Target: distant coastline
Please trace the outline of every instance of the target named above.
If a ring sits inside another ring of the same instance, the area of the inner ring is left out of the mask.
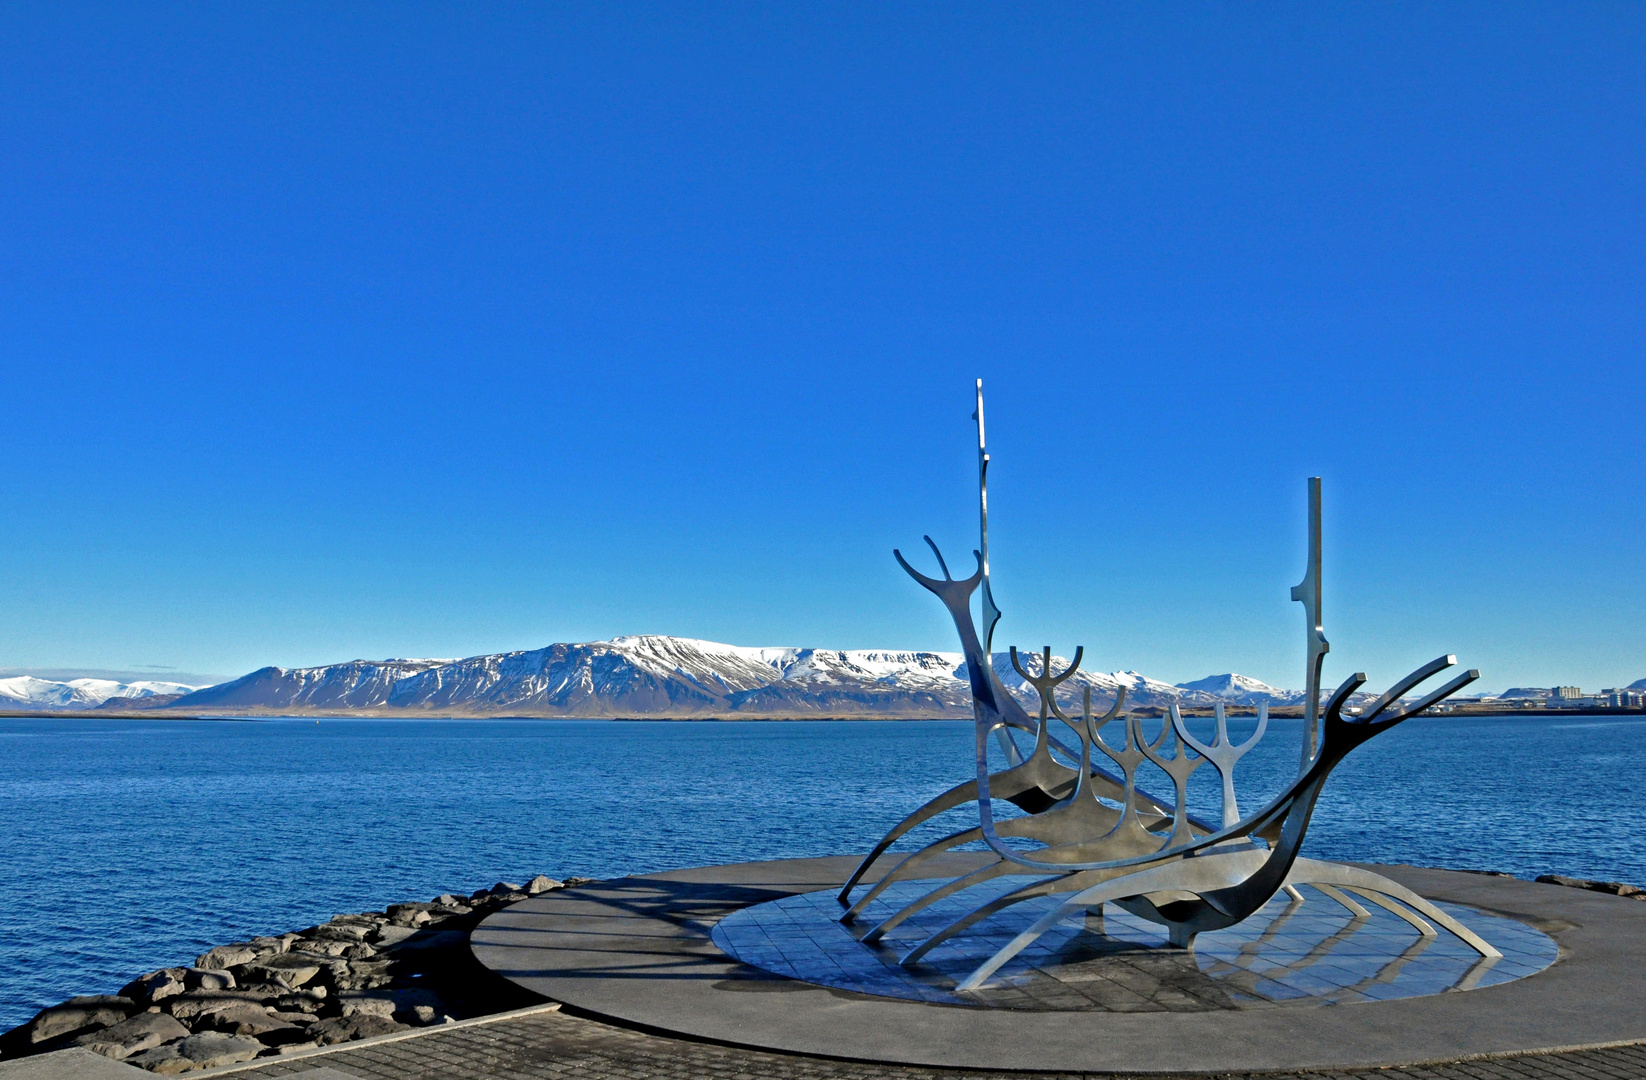
[[[962,653],[903,650],[846,650],[735,645],[649,634],[456,659],[361,659],[307,668],[266,667],[208,687],[146,680],[127,684],[88,678],[59,683],[28,676],[0,679],[0,710],[17,714],[86,714],[110,717],[167,716],[175,718],[325,716],[457,718],[841,720],[969,719],[973,716],[972,676]],[[1218,706],[1249,716],[1262,704],[1276,717],[1300,716],[1307,694],[1230,672],[1172,685],[1130,670],[1108,671],[1075,668],[1057,692],[1064,713],[1077,716],[1088,693],[1093,709],[1104,712],[1122,695],[1128,712],[1159,717],[1174,705],[1190,716],[1205,716]],[[1582,709],[1615,713],[1646,707],[1646,679],[1588,697],[1576,686],[1510,689],[1499,696],[1453,700],[1435,710],[1446,714],[1579,714]],[[1005,651],[989,656],[994,684],[1035,712],[1040,700],[1024,673],[1038,673],[1043,655]],[[1347,702],[1350,713],[1375,699],[1357,692]],[[1069,671],[1072,661],[1054,655],[1048,660],[1054,672]]]
[[[129,711],[83,710],[0,710],[0,719],[74,719],[212,721],[248,721],[282,719],[346,720],[357,719],[447,720],[543,720],[676,723],[683,722],[716,723],[747,722],[772,723],[799,722],[912,722],[931,721],[970,722],[970,717],[951,714],[883,714],[867,713],[832,715],[785,714],[781,715],[726,714],[712,715],[698,713],[610,715],[492,712],[422,711],[387,709],[335,710],[254,710],[198,713],[161,708]],[[1646,707],[1624,707],[1517,708],[1496,703],[1470,704],[1425,714],[1430,720],[1454,717],[1646,717]],[[1301,719],[1301,707],[1288,706],[1269,709],[1270,717],[1277,719]],[[1152,705],[1124,711],[1145,718],[1161,718],[1166,710]],[[1231,717],[1254,717],[1258,709],[1245,705],[1229,705],[1225,713]],[[1192,718],[1210,717],[1214,710],[1204,707],[1180,708],[1181,715]]]

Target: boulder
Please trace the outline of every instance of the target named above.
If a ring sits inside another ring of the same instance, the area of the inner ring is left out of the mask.
[[[436,1008],[426,1005],[417,1005],[411,1011],[409,1020],[419,1026],[432,1026],[455,1022],[455,1018],[448,1014],[440,1013]]]
[[[342,957],[349,944],[341,940],[305,938],[293,944],[290,955],[304,955],[331,958]]]
[[[309,1026],[288,1024],[276,1029],[270,1029],[256,1036],[266,1047],[284,1047],[288,1046],[311,1047],[318,1045],[309,1035]]]
[[[436,919],[469,914],[473,909],[467,902],[456,902],[451,904],[435,904],[430,909],[431,916]]]
[[[574,887],[592,883],[598,880],[593,878],[573,876],[564,880],[565,887]]]
[[[380,953],[367,958],[348,961],[348,967],[351,972],[366,974],[383,973],[391,971],[394,966],[394,960],[386,953]]]
[[[217,990],[236,989],[236,980],[229,970],[195,967],[186,969],[184,980],[188,989]]]
[[[320,972],[313,982],[319,985],[324,985],[337,989],[343,989],[342,983],[348,981],[350,976],[351,966],[350,962],[340,958],[328,959],[322,966]],[[363,963],[369,964],[373,961],[365,961]]]
[[[251,1038],[215,1032],[204,1032],[139,1053],[126,1059],[128,1063],[162,1075],[176,1075],[199,1069],[212,1068],[252,1060],[264,1050],[263,1043]]]
[[[274,1016],[264,1007],[248,1003],[240,1003],[201,1014],[197,1026],[226,1033],[261,1038],[269,1033],[283,1031],[288,1029],[297,1030],[297,1026]]]
[[[421,902],[402,902],[386,906],[385,916],[391,920],[401,917],[405,914],[421,910],[426,910],[433,904]]]
[[[121,989],[120,996],[130,997],[139,1004],[151,1004],[183,992],[187,988],[184,981],[187,969],[178,967],[158,970],[140,977]]]
[[[142,1012],[113,1025],[78,1037],[74,1042],[106,1057],[120,1061],[132,1055],[190,1035],[188,1029],[171,1016],[157,1012]]]
[[[197,957],[195,964],[196,968],[212,970],[223,970],[251,963],[259,958],[260,953],[273,950],[263,950],[250,943],[233,943],[218,946]]]
[[[422,925],[430,920],[429,908],[433,905],[417,902],[409,902],[390,905],[386,908],[386,913],[390,921],[403,925],[414,926]]]
[[[340,993],[337,1000],[342,1010],[342,1016],[346,1018],[359,1015],[374,1016],[391,1019],[397,1008],[396,1000],[390,994],[374,991],[352,991]]]
[[[420,1007],[429,1010],[431,1015],[452,1012],[450,1004],[436,991],[418,987],[408,988],[389,988],[342,993],[337,1000],[345,1017],[356,1015],[374,1015],[399,1018],[404,1022],[412,1018]]]
[[[364,973],[352,974],[340,981],[337,989],[357,991],[373,989],[390,986],[394,981],[395,976],[385,972],[380,974]]]
[[[178,1055],[191,1061],[196,1068],[212,1068],[250,1060],[258,1056],[264,1047],[257,1039],[217,1032],[205,1032],[190,1036],[172,1045]]]
[[[300,1011],[283,1011],[277,1009],[272,1015],[279,1019],[298,1026],[306,1026],[315,1023],[318,1018],[311,1013]]]
[[[271,982],[240,982],[235,989],[235,993],[266,1003],[271,1003],[274,999],[293,992],[291,988],[283,983]]]
[[[459,949],[466,949],[469,938],[468,932],[454,930],[450,931],[437,930],[421,932],[383,950],[390,956],[398,960],[442,950]]]
[[[313,1013],[318,1011],[324,1004],[326,993],[325,986],[316,986],[289,993],[277,999],[275,1005],[278,1011]]]
[[[379,948],[396,944],[409,938],[417,933],[416,927],[388,924],[378,928],[371,939]]]
[[[181,1055],[177,1048],[181,1040],[137,1053],[125,1059],[126,1063],[160,1075],[176,1075],[190,1071],[199,1067],[194,1061]]]
[[[276,954],[286,951],[289,944],[289,939],[296,935],[285,935],[280,937],[262,936],[252,938],[250,944],[255,945],[260,954]]]
[[[374,923],[359,924],[334,922],[317,926],[305,931],[303,936],[308,939],[349,943],[365,941],[372,930],[378,925]]]
[[[519,892],[523,888],[520,885],[506,882],[497,882],[489,891],[492,895]]]
[[[544,875],[538,875],[526,884],[525,890],[528,894],[534,896],[550,890],[563,887],[563,882]]]
[[[191,1023],[204,1014],[237,1005],[243,1004],[257,1006],[260,999],[248,991],[203,991],[189,991],[167,1000],[163,1007],[176,1019]]]
[[[61,1004],[42,1010],[26,1027],[28,1042],[35,1045],[84,1030],[105,1028],[121,1022],[138,1010],[137,1003],[127,996],[99,995],[72,998]]]
[[[366,1014],[358,1014],[350,1017],[336,1017],[319,1021],[307,1029],[307,1035],[322,1046],[358,1040],[410,1029],[408,1025],[403,1025],[384,1017]]]
[[[278,982],[295,989],[307,983],[319,974],[322,966],[313,956],[289,952],[267,957],[256,962],[243,965],[243,971],[247,978],[258,981]]]
[[[1582,879],[1556,874],[1546,874],[1536,877],[1537,882],[1606,893],[1626,897],[1636,896],[1646,898],[1646,889],[1637,886],[1619,882]]]
[[[356,925],[363,926],[369,929],[388,921],[387,913],[360,913],[356,914],[345,914],[335,915],[330,921],[330,925]]]

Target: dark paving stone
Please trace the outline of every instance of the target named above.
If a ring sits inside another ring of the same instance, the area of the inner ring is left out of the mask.
[[[303,1076],[321,1067],[368,1080],[471,1080],[485,1076],[504,1080],[575,1077],[591,1080],[693,1080],[697,1078],[792,1078],[796,1080],[990,1080],[1024,1076],[1022,1072],[1009,1073],[877,1065],[769,1053],[646,1034],[560,1013],[545,1013],[419,1036],[397,1042],[340,1051],[315,1058],[258,1063],[232,1074],[250,1079]],[[1646,1075],[1646,1044],[1571,1052],[1367,1071],[1216,1074],[1219,1080],[1563,1080],[1639,1080]],[[1110,1078],[1116,1074],[1042,1073],[1046,1077]]]

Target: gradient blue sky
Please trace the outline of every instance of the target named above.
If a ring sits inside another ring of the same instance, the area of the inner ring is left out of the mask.
[[[1089,665],[1180,681],[1229,670],[1299,685],[1305,476],[1325,476],[1327,679],[1363,668],[1380,684],[1445,650],[1484,670],[1482,686],[1624,683],[1646,675],[1646,461],[1641,384],[1646,333],[1646,8],[1638,4],[97,5],[9,3],[0,9],[0,501],[0,667],[174,668],[221,673],[367,657],[456,656],[648,631],[751,644],[954,649],[942,612],[891,560],[929,531],[959,563],[975,542],[971,382],[987,383],[1000,644],[1086,646]]]

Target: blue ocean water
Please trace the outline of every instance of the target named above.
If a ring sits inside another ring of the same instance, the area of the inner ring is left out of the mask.
[[[111,992],[141,971],[186,962],[212,944],[311,925],[332,915],[546,874],[600,877],[710,863],[863,851],[913,806],[971,774],[970,722],[839,722],[739,723],[385,720],[127,721],[70,718],[0,721],[0,1029],[69,994]],[[1416,719],[1357,750],[1335,773],[1315,815],[1304,853],[1316,857],[1572,875],[1646,883],[1646,794],[1633,779],[1646,772],[1646,721],[1628,717]],[[1241,767],[1245,809],[1255,809],[1296,773],[1299,722],[1277,721]],[[1211,770],[1200,770],[1191,802],[1209,817],[1217,814]],[[1252,730],[1246,719],[1232,723],[1237,740]]]

